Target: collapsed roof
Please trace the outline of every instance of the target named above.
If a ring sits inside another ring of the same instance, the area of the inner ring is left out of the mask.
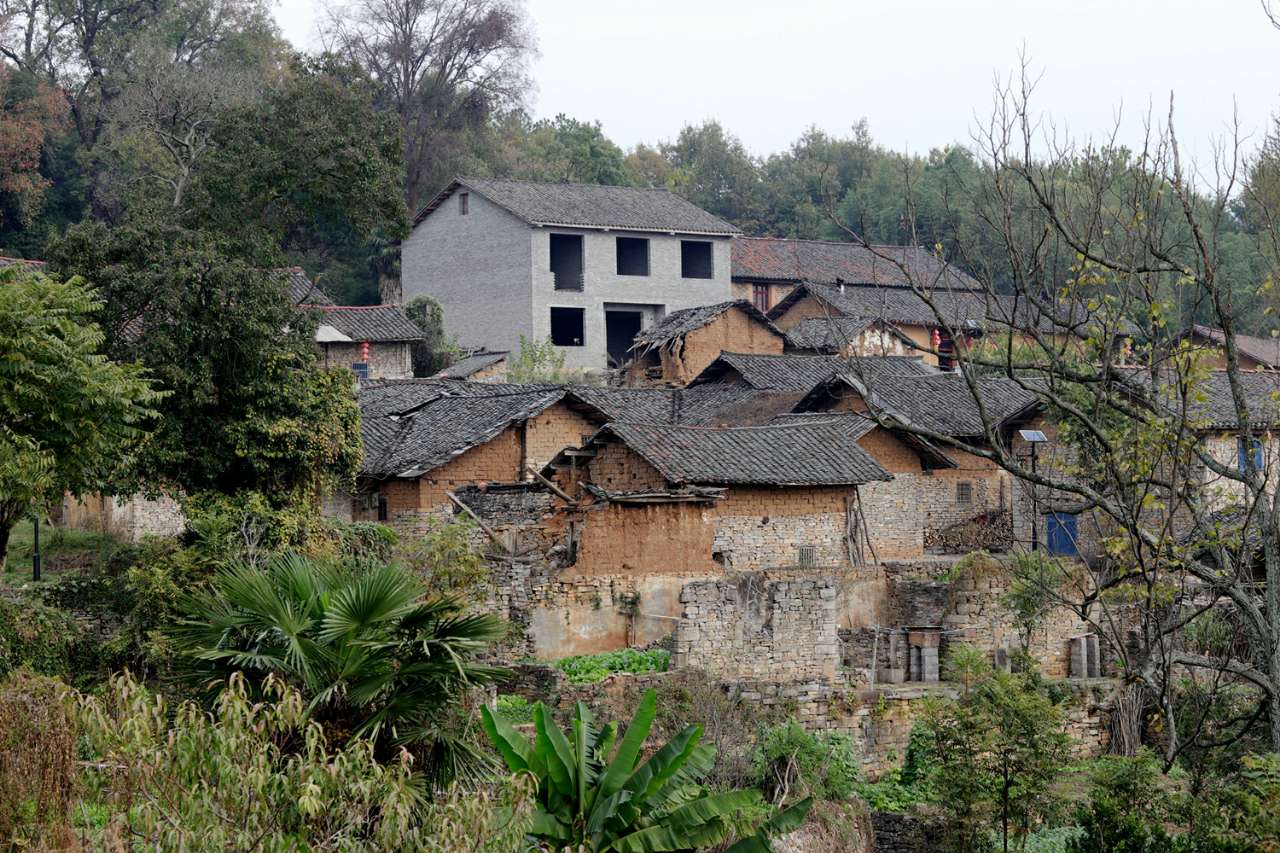
[[[735,309],[743,311],[746,315],[780,338],[784,337],[764,313],[747,300],[731,300],[711,305],[694,307],[671,312],[656,323],[640,331],[635,338],[631,350],[641,352],[665,346],[691,332],[704,327],[728,311]]]

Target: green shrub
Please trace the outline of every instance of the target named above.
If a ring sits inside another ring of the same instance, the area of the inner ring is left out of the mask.
[[[836,733],[812,733],[793,720],[765,730],[758,740],[752,762],[755,781],[774,802],[781,802],[796,797],[812,796],[816,800],[837,801],[846,800],[853,796],[860,778],[860,767],[854,742],[847,736]]]
[[[934,733],[928,726],[919,723],[913,726],[902,765],[884,774],[875,782],[861,782],[855,786],[857,795],[865,800],[873,811],[905,812],[917,804],[933,802],[937,794],[934,779],[935,768]]]
[[[22,667],[42,675],[72,677],[85,663],[85,657],[93,651],[80,623],[71,615],[59,609],[29,600],[16,601],[0,598],[0,677]]]
[[[608,652],[564,658],[554,662],[554,666],[565,674],[568,681],[574,684],[587,684],[601,681],[612,673],[636,673],[666,672],[671,652],[661,649],[646,650],[624,649]]]
[[[233,676],[211,712],[190,701],[171,707],[165,698],[151,694],[126,675],[115,678],[102,694],[83,698],[79,716],[84,740],[94,759],[86,771],[84,814],[89,824],[104,824],[94,849],[233,850],[454,850],[460,838],[468,838],[468,849],[496,853],[516,849],[527,828],[531,807],[528,787],[517,779],[490,793],[448,792],[431,805],[426,802],[421,779],[407,753],[385,762],[376,761],[371,741],[354,737],[340,750],[331,747],[318,723],[308,721],[303,696],[268,678],[255,699],[242,675]]]

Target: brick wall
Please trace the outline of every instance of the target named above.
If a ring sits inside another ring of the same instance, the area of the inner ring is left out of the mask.
[[[163,494],[154,499],[139,495],[128,497],[117,497],[95,494],[80,500],[67,495],[64,499],[60,514],[60,524],[72,528],[104,532],[133,541],[138,541],[145,536],[177,536],[185,530],[186,518],[176,498]]]
[[[665,478],[651,465],[620,442],[611,442],[597,448],[596,455],[589,463],[589,482],[610,491],[629,491],[660,490],[666,488]]]
[[[611,504],[583,514],[577,558],[572,570],[581,574],[614,574],[620,572],[644,574],[716,573],[722,569],[713,558],[713,536],[716,532],[714,513],[705,504],[683,503],[664,503],[628,506]]]
[[[680,596],[684,609],[676,630],[671,668],[691,667],[713,673],[720,678],[741,678],[780,681],[834,678],[840,662],[836,637],[836,588],[829,580],[795,580],[767,581],[755,573],[736,576],[733,580],[696,582],[685,586]]]
[[[528,465],[539,471],[562,450],[568,447],[580,447],[586,438],[594,434],[598,426],[562,402],[558,402],[527,421],[525,431],[525,451]]]

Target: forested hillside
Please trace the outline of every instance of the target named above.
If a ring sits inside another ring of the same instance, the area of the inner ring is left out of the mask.
[[[407,217],[456,174],[668,187],[753,234],[938,246],[955,262],[1000,282],[1009,278],[1006,250],[991,227],[993,162],[978,142],[907,155],[877,143],[871,123],[858,119],[843,136],[801,127],[787,151],[751,152],[713,116],[688,124],[675,137],[623,150],[589,115],[534,119],[529,110],[536,84],[528,72],[536,51],[536,24],[517,0],[441,0],[404,7],[386,0],[363,0],[330,10],[322,25],[329,54],[302,58],[283,40],[262,0],[115,0],[47,4],[36,0],[0,0],[1,42],[0,253],[43,258],[48,240],[86,217],[113,225],[152,217],[194,228],[233,232],[243,253],[263,261],[304,265],[340,302],[376,302],[378,273],[394,273]],[[1203,176],[1206,212],[1220,190],[1237,200],[1213,226],[1219,269],[1252,308],[1258,299],[1251,286],[1266,265],[1258,239],[1280,205],[1280,138],[1273,129],[1252,165],[1219,187]],[[1141,151],[1120,148],[1085,148],[1052,160],[1066,199],[1071,184],[1098,172],[1130,172],[1139,185],[1149,173]],[[1269,333],[1269,314],[1249,309],[1247,331]],[[1199,306],[1185,304],[1183,321],[1197,318]],[[851,121],[860,114],[857,102],[847,105]]]

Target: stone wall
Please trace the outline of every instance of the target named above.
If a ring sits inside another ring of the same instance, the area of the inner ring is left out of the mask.
[[[91,495],[79,500],[68,495],[64,499],[60,515],[60,523],[68,527],[103,532],[136,542],[147,536],[177,536],[186,529],[186,518],[178,501],[173,497],[163,494],[155,498],[148,498],[140,494],[126,497],[116,497],[105,495]]]
[[[400,379],[413,377],[412,369],[411,348],[409,342],[382,342],[369,344],[368,361],[368,379]],[[360,343],[321,343],[323,367],[332,368],[343,368],[350,369],[352,364],[360,361],[361,347]]]
[[[828,580],[792,580],[768,581],[755,574],[743,574],[730,580],[697,582],[686,585],[679,596],[684,609],[676,630],[672,668],[693,668],[715,673],[717,677],[778,681],[834,678],[839,666],[836,632],[836,587]]]

